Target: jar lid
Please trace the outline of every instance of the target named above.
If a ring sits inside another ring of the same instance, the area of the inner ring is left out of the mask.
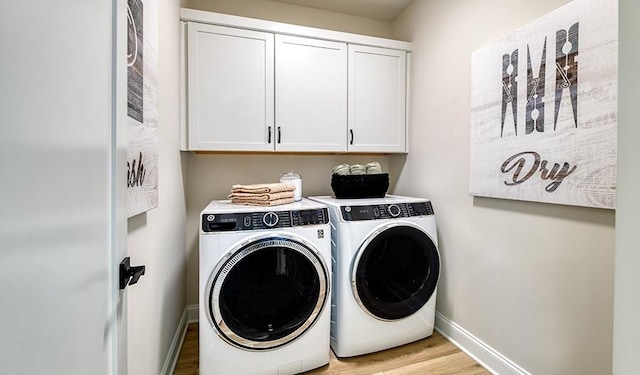
[[[297,173],[293,171],[289,171],[289,172],[282,173],[280,177],[283,180],[294,180],[301,179],[301,176]]]

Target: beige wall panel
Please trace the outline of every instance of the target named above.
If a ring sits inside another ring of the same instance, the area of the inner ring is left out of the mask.
[[[410,112],[410,153],[406,156],[390,156],[391,173],[397,177],[394,193],[431,198],[438,220],[440,247],[443,267],[438,292],[437,311],[532,374],[610,374],[612,353],[614,249],[614,211],[475,197],[468,196],[471,74],[471,53],[479,48],[567,3],[563,0],[520,2],[501,0],[473,1],[430,1],[414,0],[394,22],[395,37],[413,42]]]

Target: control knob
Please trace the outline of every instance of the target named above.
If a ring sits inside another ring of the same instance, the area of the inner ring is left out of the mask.
[[[393,204],[388,206],[387,210],[391,217],[397,217],[399,216],[401,211],[398,205]]]
[[[278,215],[276,213],[272,212],[267,212],[269,213],[264,214],[262,220],[264,224],[268,227],[272,227],[276,225],[278,223],[279,219]]]

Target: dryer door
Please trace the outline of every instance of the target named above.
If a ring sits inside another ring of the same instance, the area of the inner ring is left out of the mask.
[[[361,308],[373,317],[384,320],[398,320],[411,315],[423,307],[435,292],[439,276],[440,262],[438,251],[430,236],[420,228],[409,223],[401,224],[394,223],[383,227],[376,231],[363,242],[352,264],[351,284],[354,295]]]
[[[229,343],[239,347],[255,350],[269,349],[285,345],[299,337],[314,324],[320,315],[328,298],[329,290],[329,272],[318,251],[310,244],[301,239],[285,235],[272,235],[254,239],[230,251],[228,256],[218,265],[211,276],[205,290],[210,322],[218,331],[219,335]]]

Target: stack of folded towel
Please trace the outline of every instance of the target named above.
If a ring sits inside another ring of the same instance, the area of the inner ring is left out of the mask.
[[[333,174],[338,175],[353,175],[376,174],[382,174],[380,163],[378,162],[371,162],[365,165],[357,164],[350,165],[346,164],[339,165],[333,168]]]
[[[232,185],[231,193],[228,197],[232,203],[237,204],[261,206],[275,206],[294,202],[294,195],[295,185],[284,183],[268,183],[266,184],[236,185]]]

